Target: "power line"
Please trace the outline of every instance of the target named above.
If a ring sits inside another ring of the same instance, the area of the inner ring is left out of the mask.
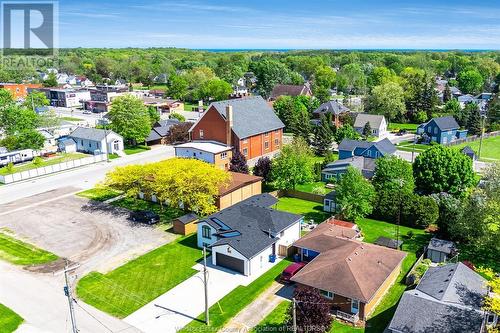
[[[109,331],[113,333],[113,330],[112,330],[107,326],[103,323],[97,318],[89,312],[78,303],[75,300],[75,304],[86,313]]]

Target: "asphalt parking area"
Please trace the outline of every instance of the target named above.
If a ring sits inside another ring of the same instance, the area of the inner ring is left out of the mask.
[[[81,265],[80,274],[95,270],[103,272],[116,268],[125,262],[173,240],[174,235],[162,231],[150,226],[134,224],[128,220],[129,212],[123,209],[71,195],[67,195],[47,200],[47,194],[41,194],[30,198],[30,204],[23,208],[16,207],[11,212],[3,207],[0,217],[0,228],[4,227],[14,232],[17,236],[42,248]],[[55,267],[51,270],[57,270],[61,267]]]

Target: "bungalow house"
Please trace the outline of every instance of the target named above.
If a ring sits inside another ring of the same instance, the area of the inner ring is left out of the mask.
[[[107,130],[91,128],[78,127],[67,137],[73,139],[76,144],[76,151],[95,154],[115,153],[119,155],[123,153],[124,147],[123,137],[110,130]]]
[[[336,127],[339,127],[341,124],[339,118],[341,114],[350,112],[350,109],[345,106],[337,101],[329,101],[320,105],[317,109],[313,111],[313,116],[317,119],[319,119],[321,115],[332,114],[332,120]]]
[[[149,145],[162,144],[166,144],[166,138],[168,134],[170,129],[172,126],[181,123],[176,119],[168,119],[166,120],[161,120],[155,123],[148,136],[145,140],[146,144]]]
[[[442,144],[446,144],[451,142],[457,139],[465,138],[467,134],[467,130],[460,130],[459,126],[454,117],[450,116],[446,116],[444,117],[434,118],[429,121],[418,126],[417,133],[429,141],[436,142]]]
[[[371,142],[358,140],[344,139],[339,146],[339,160],[327,164],[321,173],[321,181],[328,182],[332,177],[337,179],[346,172],[348,167],[351,166],[361,171],[365,178],[372,178],[375,167],[375,159],[380,157],[392,155],[396,152],[396,147],[386,138],[377,142]]]
[[[232,147],[213,141],[190,141],[192,142],[183,143],[175,146],[175,156],[183,158],[192,158],[204,161],[208,163],[212,164],[221,169],[228,170],[232,156]]]
[[[420,333],[429,332],[452,333],[462,332],[475,333],[484,333],[487,326],[495,325],[498,318],[482,309],[483,299],[488,293],[486,280],[467,266],[461,263],[456,263],[434,267],[430,267],[422,278],[416,289],[405,291],[399,303],[395,313],[387,329],[391,333],[402,333],[411,332]]]
[[[440,263],[445,262],[456,254],[456,249],[455,244],[451,241],[443,240],[436,238],[432,238],[427,246],[426,257],[435,263]]]
[[[327,302],[331,304],[333,314],[342,319],[356,323],[359,319],[366,320],[387,291],[396,280],[400,272],[402,261],[407,256],[404,252],[359,241],[355,239],[354,230],[348,232],[345,227],[339,232],[340,227],[324,222],[309,233],[294,243],[294,247],[298,248],[302,259],[309,263],[290,280],[296,283],[317,289]]]
[[[302,216],[268,208],[265,202],[258,201],[258,195],[250,198],[198,221],[197,240],[198,247],[209,247],[212,253],[211,257],[213,265],[217,265],[240,273],[247,276],[260,272],[274,262],[276,256],[288,256],[291,245],[300,237],[300,227]]]
[[[354,124],[354,128],[359,134],[363,134],[363,130],[366,124],[369,123],[371,128],[371,135],[379,138],[387,135],[387,123],[385,117],[381,115],[376,115],[361,113],[359,113],[356,117]]]
[[[217,102],[212,103],[192,127],[189,131],[191,140],[194,141],[202,141],[217,142],[228,147],[234,147],[235,150],[239,150],[247,159],[251,163],[262,156],[273,156],[279,152],[282,144],[282,136],[284,125],[281,120],[277,117],[274,111],[260,96],[255,96]]]
[[[291,85],[279,84],[274,87],[272,91],[270,97],[271,102],[275,100],[281,96],[293,96],[291,97],[300,96],[313,96],[313,94],[309,84],[308,83],[301,85]]]

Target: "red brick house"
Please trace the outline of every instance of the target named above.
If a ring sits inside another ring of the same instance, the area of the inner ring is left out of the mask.
[[[240,151],[248,160],[255,159],[265,155],[273,155],[280,150],[282,143],[282,138],[284,125],[276,115],[274,111],[261,96],[257,96],[216,102],[212,103],[207,110],[195,124],[190,128],[190,136],[191,140],[201,141],[206,140],[219,142]]]

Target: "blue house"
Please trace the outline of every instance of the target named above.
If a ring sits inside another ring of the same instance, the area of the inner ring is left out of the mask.
[[[467,130],[459,130],[459,126],[455,119],[451,116],[444,117],[434,118],[428,122],[420,125],[417,129],[417,134],[421,135],[429,141],[436,142],[442,144],[446,144],[453,141],[457,139],[465,138],[467,135]]]
[[[344,139],[339,146],[339,160],[328,164],[324,168],[321,173],[321,177],[322,181],[327,182],[332,178],[339,179],[340,176],[346,172],[348,167],[350,166],[360,170],[364,177],[368,179],[373,177],[375,166],[375,159],[385,156],[389,156],[396,152],[396,147],[387,138],[377,142],[372,142]]]
[[[362,141],[358,140],[344,139],[340,144],[338,148],[339,150],[339,159],[341,160],[351,158],[355,156],[360,156],[370,158],[376,158],[385,156],[393,154],[396,150],[396,148],[388,138],[375,142]]]

